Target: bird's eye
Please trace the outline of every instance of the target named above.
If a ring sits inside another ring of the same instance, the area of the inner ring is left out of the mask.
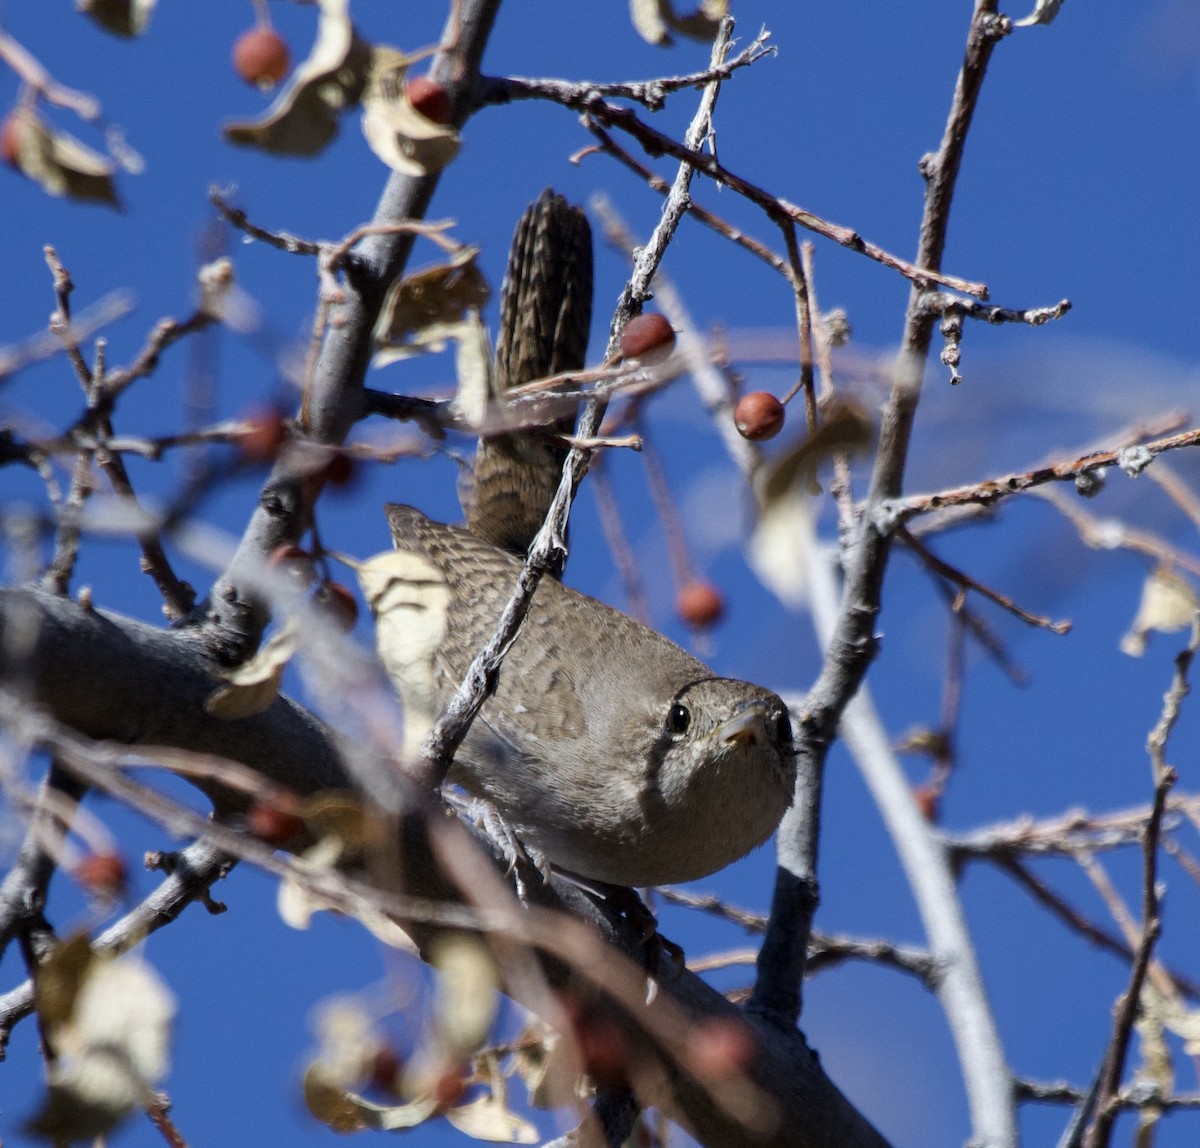
[[[682,735],[689,729],[692,719],[691,711],[687,706],[681,703],[676,703],[671,706],[667,717],[666,728],[671,735]]]
[[[781,745],[790,745],[793,738],[793,733],[789,713],[785,710],[778,714],[775,720],[775,734],[777,742]]]

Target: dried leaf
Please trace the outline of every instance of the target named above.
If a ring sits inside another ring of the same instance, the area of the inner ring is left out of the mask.
[[[50,1027],[52,1041],[59,1054],[49,1073],[49,1088],[45,1104],[26,1126],[30,1132],[58,1141],[88,1139],[105,1134],[133,1111],[149,1102],[153,1090],[167,1072],[169,1027],[175,1011],[175,1000],[154,970],[137,956],[127,955],[115,960],[99,959],[91,962],[76,997],[70,1016]]]
[[[76,0],[76,8],[107,30],[123,37],[137,37],[145,31],[157,0]]]
[[[1129,656],[1139,657],[1145,652],[1148,634],[1152,631],[1167,633],[1176,632],[1190,625],[1200,605],[1196,592],[1189,582],[1175,571],[1165,567],[1158,567],[1149,574],[1144,582],[1140,604],[1129,631],[1120,639],[1119,648]]]
[[[290,876],[281,880],[276,897],[276,907],[282,922],[299,932],[309,929],[314,914],[325,911],[346,912],[343,906],[315,892],[302,880]],[[362,905],[353,915],[377,940],[391,948],[416,955],[420,952],[415,943],[399,924],[382,913]],[[359,851],[347,847],[346,841],[331,833],[306,850],[301,859],[307,868],[319,870],[330,870],[355,864]]]
[[[809,495],[793,483],[761,507],[747,547],[747,559],[760,581],[787,607],[796,607],[806,603],[808,591],[807,563],[801,549],[801,540],[812,535]]]
[[[362,593],[376,619],[376,646],[383,665],[400,696],[405,720],[403,751],[416,754],[442,709],[436,682],[436,659],[445,636],[451,593],[443,574],[431,563],[413,552],[389,551],[362,562],[357,571]]]
[[[449,340],[460,338],[463,333],[462,325],[469,314],[482,308],[490,296],[490,289],[476,263],[479,247],[463,247],[449,262],[424,269],[393,284],[384,303],[375,333],[377,366],[419,354],[443,351]]]
[[[537,1129],[530,1123],[513,1112],[494,1096],[488,1095],[463,1105],[446,1110],[444,1114],[447,1121],[461,1132],[476,1139],[491,1142],[522,1144],[537,1144],[540,1138]]]
[[[290,624],[269,639],[249,661],[223,675],[228,684],[216,690],[205,702],[205,712],[228,721],[256,715],[268,709],[277,699],[285,670],[295,651],[296,635]]]
[[[472,308],[454,335],[457,344],[455,360],[457,383],[456,397],[459,413],[473,427],[483,426],[492,392],[492,354],[488,333],[478,310]]]
[[[1037,0],[1034,10],[1029,16],[1013,22],[1013,27],[1024,27],[1038,25],[1048,25],[1056,18],[1065,0]]]
[[[227,124],[223,133],[230,142],[255,147],[278,154],[309,156],[320,153],[337,134],[340,114],[359,103],[366,85],[372,54],[372,47],[357,36],[348,14],[348,0],[321,0],[317,37],[310,55],[295,70],[290,81],[266,112],[257,120]]]
[[[467,1060],[484,1042],[496,1016],[498,1005],[498,977],[494,962],[487,949],[477,938],[463,934],[451,934],[440,940],[431,953],[430,963],[438,972],[434,1017],[438,1041],[450,1061]]]
[[[801,481],[813,482],[818,464],[836,452],[856,453],[868,447],[873,437],[873,424],[867,412],[859,405],[848,400],[837,400],[824,411],[822,422],[813,433],[803,435],[791,443],[772,463],[765,473],[758,490],[760,504],[764,506],[781,497]]]
[[[513,1072],[523,1080],[527,1089],[529,1103],[536,1108],[545,1109],[557,1108],[574,1100],[583,1100],[590,1089],[588,1082],[570,1062],[572,1058],[566,1055],[568,1047],[559,1034],[535,1020],[517,1039],[517,1050],[513,1062]]]
[[[714,39],[720,22],[728,13],[728,0],[703,0],[695,10],[689,13],[677,14],[670,0],[630,0],[631,18],[636,31],[649,43],[662,46],[672,43],[670,32],[674,31],[693,39],[707,41]]]
[[[380,46],[373,49],[366,87],[362,97],[362,130],[371,150],[389,167],[402,174],[420,176],[439,171],[453,159],[460,147],[460,138],[453,128],[437,123],[418,111],[409,98],[404,80],[411,59],[393,48]]]
[[[78,933],[60,942],[38,968],[35,977],[35,1007],[44,1025],[53,1026],[66,1023],[74,1013],[76,998],[93,965],[99,959],[92,948],[87,933]]]
[[[56,131],[30,108],[22,107],[12,113],[15,134],[17,167],[50,194],[85,201],[103,202],[115,207],[119,205],[112,176],[116,166],[107,158],[68,134]]]

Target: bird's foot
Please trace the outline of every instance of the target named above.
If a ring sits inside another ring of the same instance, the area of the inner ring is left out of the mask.
[[[512,827],[493,804],[483,799],[473,798],[466,803],[465,814],[486,833],[489,838],[499,849],[507,865],[506,874],[512,875],[518,899],[525,905],[528,901],[527,876],[536,871],[542,883],[548,883],[551,873],[549,862],[541,851],[527,846],[520,840]]]

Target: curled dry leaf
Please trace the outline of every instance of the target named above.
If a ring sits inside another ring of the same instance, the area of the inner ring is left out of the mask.
[[[227,684],[216,690],[205,702],[205,711],[213,716],[227,720],[234,720],[262,713],[272,705],[277,698],[285,670],[295,651],[296,633],[290,624],[270,638],[248,662],[224,674]]]
[[[1013,27],[1024,27],[1038,25],[1047,25],[1053,21],[1059,13],[1064,0],[1038,0],[1033,11],[1029,16],[1013,22]]]
[[[123,37],[135,37],[144,33],[157,0],[76,0],[76,8],[108,31]]]
[[[449,262],[423,269],[394,283],[385,300],[375,332],[377,366],[420,354],[443,351],[450,339],[462,339],[464,321],[487,302],[491,291],[476,262],[480,249],[471,245],[460,249]]]
[[[826,410],[825,421],[813,435],[803,435],[792,443],[765,468],[756,489],[758,507],[755,525],[748,549],[748,559],[760,581],[786,606],[795,607],[803,604],[808,592],[805,556],[800,552],[798,539],[811,535],[808,485],[814,481],[816,467],[828,455],[837,451],[857,451],[869,444],[873,431],[869,416],[860,408],[848,401]]]
[[[510,1110],[497,1095],[486,1095],[463,1105],[448,1109],[444,1113],[446,1120],[459,1131],[475,1139],[490,1142],[521,1144],[537,1144],[540,1139],[537,1128]]]
[[[695,40],[710,41],[715,37],[719,23],[728,13],[728,0],[703,0],[693,12],[681,14],[676,13],[672,0],[630,0],[631,19],[638,34],[649,43],[664,46],[670,44],[672,30]]]
[[[112,175],[115,169],[113,162],[68,134],[56,131],[29,107],[15,109],[9,121],[12,160],[19,169],[50,194],[85,201],[103,202],[115,207],[119,204]]]
[[[361,806],[345,793],[317,794],[300,805],[300,816],[307,829],[320,839],[300,856],[306,870],[329,871],[361,866],[365,833]],[[323,911],[345,912],[345,906],[313,891],[308,883],[298,876],[282,879],[277,894],[277,910],[282,921],[290,927],[300,931],[308,929],[314,914]],[[352,915],[378,940],[396,950],[415,954],[419,951],[411,938],[393,919],[360,903]]]
[[[513,1064],[513,1072],[525,1082],[529,1103],[536,1108],[548,1109],[586,1098],[589,1087],[567,1042],[558,1034],[539,1021],[535,1021],[526,1028],[516,1042],[517,1050]]]
[[[367,83],[362,98],[362,130],[371,150],[388,166],[401,174],[420,176],[439,171],[453,159],[461,145],[458,133],[452,128],[431,119],[415,107],[406,88],[405,76],[412,59],[391,47],[378,46],[372,50]]]
[[[97,957],[78,938],[68,944],[56,974],[61,989],[69,965],[74,977],[69,1012],[62,1014],[63,996],[41,1016],[58,1057],[51,1067],[46,1101],[27,1126],[31,1132],[60,1141],[90,1139],[105,1134],[138,1107],[144,1106],[167,1071],[169,1030],[176,1002],[152,967],[132,954],[114,960]],[[39,985],[39,1009],[45,1000]]]
[[[1120,640],[1119,649],[1130,656],[1139,657],[1145,652],[1148,634],[1152,631],[1167,633],[1176,632],[1190,625],[1200,605],[1200,600],[1191,584],[1177,572],[1165,567],[1158,567],[1149,574],[1144,583],[1138,610],[1129,630]]]
[[[371,46],[357,36],[348,14],[348,0],[321,0],[317,37],[310,55],[296,69],[290,81],[267,111],[257,120],[226,124],[224,134],[230,142],[256,147],[278,154],[309,156],[320,153],[337,134],[340,114],[359,102],[365,89],[372,55]]]

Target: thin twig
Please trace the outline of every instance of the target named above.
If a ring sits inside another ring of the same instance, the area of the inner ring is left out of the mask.
[[[1033,614],[1016,605],[1009,597],[989,587],[947,563],[933,553],[901,524],[896,531],[896,536],[915,553],[929,569],[965,589],[973,590],[1031,625],[1049,630],[1061,636],[1069,632],[1072,624],[1066,620],[1056,622],[1043,616]]]
[[[1116,1100],[1144,982],[1149,971],[1153,950],[1161,931],[1160,894],[1157,881],[1159,844],[1168,796],[1177,779],[1177,773],[1165,760],[1166,744],[1179,716],[1182,704],[1190,689],[1188,675],[1200,641],[1200,620],[1193,620],[1190,644],[1178,655],[1172,685],[1165,696],[1159,719],[1147,740],[1155,791],[1143,837],[1142,926],[1126,990],[1118,1000],[1113,1025],[1113,1031],[1100,1079],[1094,1118],[1084,1137],[1084,1148],[1107,1148],[1118,1111]]]

